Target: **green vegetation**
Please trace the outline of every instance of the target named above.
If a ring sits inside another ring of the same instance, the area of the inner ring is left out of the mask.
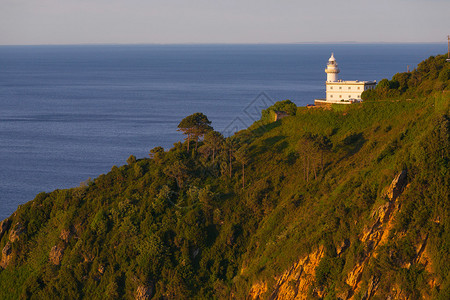
[[[274,118],[274,113],[277,112],[284,112],[291,116],[295,116],[297,111],[297,107],[295,103],[294,103],[289,100],[282,100],[284,101],[279,101],[277,102],[273,105],[262,111],[262,116],[261,120],[264,121],[272,121]]]
[[[436,57],[432,56],[419,64],[417,68],[411,72],[399,73],[395,74],[392,78],[392,80],[384,79],[378,83],[376,89],[363,92],[361,96],[363,100],[384,100],[388,98],[401,98],[405,99],[409,97],[425,96],[437,91],[446,91],[450,90],[450,64],[445,62],[447,57],[446,55],[440,55]]]
[[[336,110],[298,108],[286,118],[270,123],[264,118],[228,139],[211,129],[209,120],[201,113],[184,118],[178,127],[187,135],[186,141],[177,143],[168,152],[158,146],[150,151],[150,158],[129,157],[126,165],[112,168],[110,172],[75,188],[39,194],[35,199],[22,206],[0,226],[0,247],[3,251],[0,272],[0,299],[34,298],[43,299],[68,298],[134,298],[139,291],[156,299],[191,298],[246,298],[254,282],[267,281],[270,289],[275,279],[302,257],[323,245],[326,253],[317,266],[313,286],[330,299],[347,290],[346,275],[372,250],[371,245],[361,241],[360,236],[373,220],[373,211],[387,203],[385,193],[393,178],[402,170],[407,170],[408,186],[399,198],[400,208],[395,216],[389,238],[368,261],[361,278],[362,289],[376,278],[379,293],[387,295],[394,288],[400,289],[405,297],[413,299],[424,297],[447,299],[450,292],[450,204],[449,200],[450,128],[448,77],[444,71],[449,68],[439,56],[423,62],[405,81],[401,75],[394,76],[399,85],[383,83],[370,97],[378,100],[382,89],[400,94],[399,101],[369,101]],[[430,265],[426,266],[417,258],[416,249],[425,239]],[[293,105],[284,102],[275,104],[275,109],[286,110]],[[189,143],[194,140],[198,143],[198,151],[189,151]],[[270,297],[271,289],[263,297]]]
[[[198,142],[199,138],[203,137],[207,132],[212,130],[211,123],[205,115],[201,113],[195,113],[185,118],[179,123],[178,127],[180,131],[187,135],[187,148],[189,152],[189,148],[191,139],[194,139],[196,142],[196,148],[197,150]]]

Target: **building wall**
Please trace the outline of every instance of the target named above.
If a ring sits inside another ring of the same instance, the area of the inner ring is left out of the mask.
[[[339,82],[326,82],[326,101],[338,102],[342,100],[361,99],[361,93],[366,90],[375,88],[376,84],[375,82],[368,82],[346,81]]]

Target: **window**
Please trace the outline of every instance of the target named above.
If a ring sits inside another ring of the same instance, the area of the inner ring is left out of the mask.
[[[342,95],[338,96],[341,98],[342,98]]]
[[[361,87],[357,87],[358,91],[360,88]]]
[[[330,98],[333,98],[333,95],[330,95]]]
[[[333,89],[333,86],[330,86],[330,89]]]
[[[360,98],[360,95],[358,95],[357,98]]]
[[[339,89],[342,89],[342,87],[339,87]]]
[[[351,88],[352,87],[348,87],[349,91]]]
[[[351,95],[349,95],[349,98],[351,98]]]

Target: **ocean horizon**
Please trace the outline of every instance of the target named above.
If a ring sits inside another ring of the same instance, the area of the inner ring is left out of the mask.
[[[447,52],[447,45],[435,43],[371,44],[350,43],[330,44],[295,44],[107,44],[0,46],[0,162],[2,166],[0,173],[0,220],[5,219],[16,210],[17,206],[33,199],[38,192],[74,187],[89,178],[94,178],[109,171],[113,165],[123,165],[130,154],[139,158],[148,157],[149,150],[159,145],[167,149],[184,138],[177,130],[178,123],[186,116],[195,112],[204,112],[212,122],[213,129],[226,133],[237,126],[242,130],[258,118],[257,114],[248,114],[249,108],[255,113],[262,107],[255,105],[261,98],[267,103],[288,99],[300,106],[304,106],[325,95],[325,67],[328,59],[333,51],[341,71],[339,77],[344,80],[380,80],[416,67],[419,62],[431,56]]]

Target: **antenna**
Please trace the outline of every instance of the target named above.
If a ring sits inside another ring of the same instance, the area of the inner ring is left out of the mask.
[[[448,62],[450,62],[450,35],[447,36],[448,42],[448,58],[445,60]]]

